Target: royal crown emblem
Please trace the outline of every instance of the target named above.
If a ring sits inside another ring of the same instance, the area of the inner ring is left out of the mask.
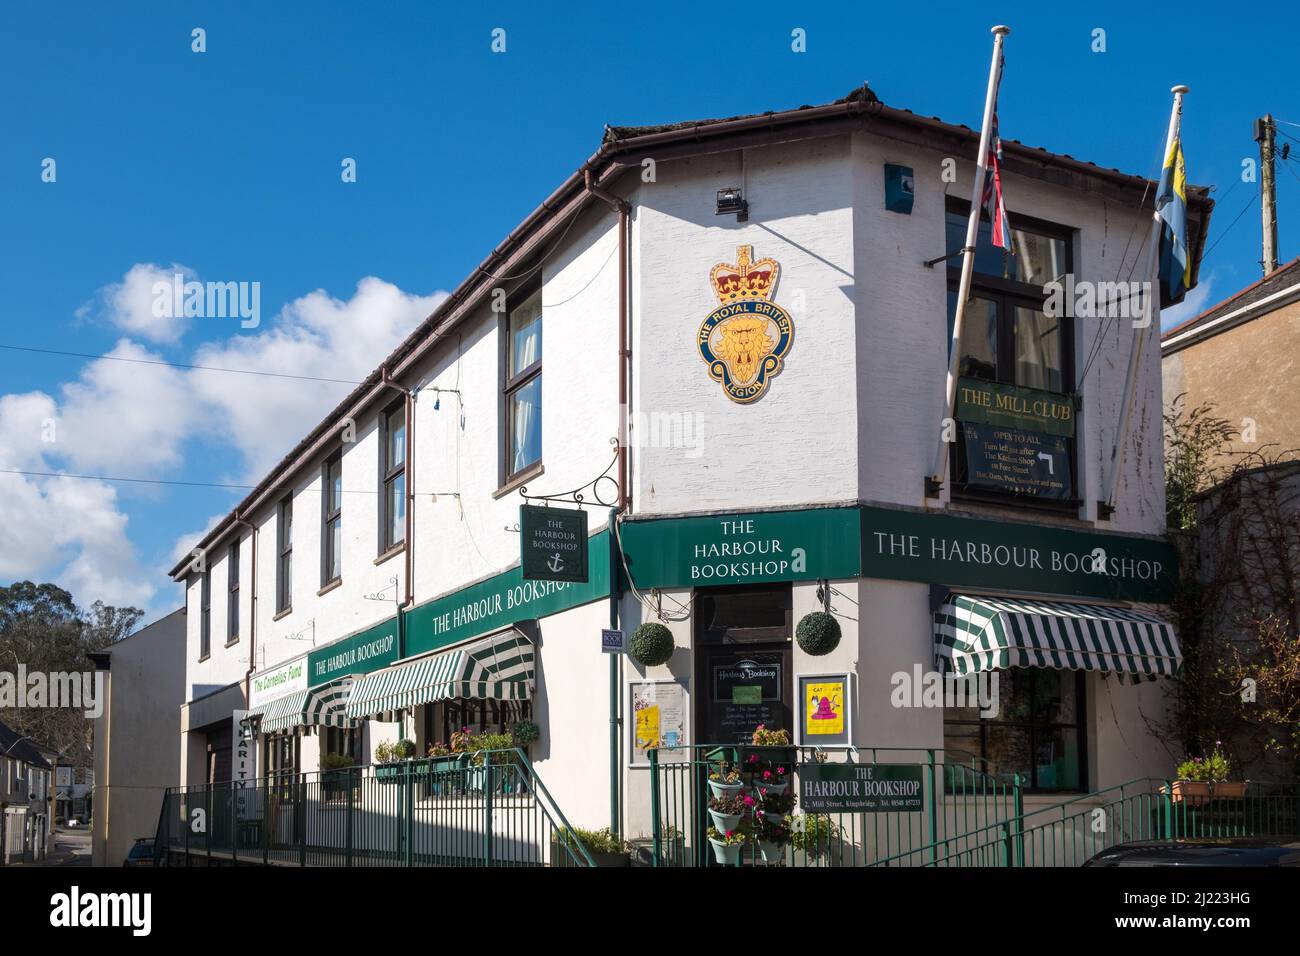
[[[753,262],[751,246],[739,246],[736,264],[719,263],[711,269],[710,279],[720,304],[700,325],[697,344],[711,377],[720,383],[730,400],[743,404],[753,403],[764,395],[772,378],[780,372],[793,339],[793,322],[788,313],[773,301],[780,269],[779,264],[769,256]]]

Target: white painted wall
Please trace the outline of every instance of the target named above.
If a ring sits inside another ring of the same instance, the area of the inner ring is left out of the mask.
[[[111,667],[105,676],[106,700],[102,715],[94,721],[94,815],[92,839],[93,866],[120,866],[137,838],[155,836],[166,788],[180,786],[180,754],[175,745],[180,729],[180,708],[185,699],[186,647],[185,643],[186,613],[174,613],[144,628],[111,647]]]

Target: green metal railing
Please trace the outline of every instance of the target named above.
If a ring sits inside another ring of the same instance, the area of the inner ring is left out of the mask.
[[[1141,778],[981,827],[956,838],[946,838],[873,861],[879,866],[931,866],[1058,867],[1078,866],[1101,851],[1132,841],[1244,836],[1289,836],[1300,832],[1300,802],[1296,785],[1249,782],[1243,795],[1178,798],[1171,781]]]
[[[226,783],[167,790],[155,843],[156,861],[163,865],[245,864],[315,866],[593,866],[593,860],[582,842],[568,838],[573,831],[521,749],[507,749],[303,774],[269,776],[240,784]]]
[[[923,809],[869,813],[802,813],[796,802],[791,817],[791,832],[779,862],[795,866],[859,866],[887,858],[894,859],[924,847],[937,855],[940,844],[977,849],[976,842],[966,846],[967,834],[983,834],[987,828],[1023,815],[1023,796],[1020,778],[1013,774],[999,776],[966,764],[945,762],[943,751],[930,748],[864,748],[853,751],[822,752],[812,748],[758,748],[741,745],[698,745],[686,747],[649,750],[654,866],[712,866],[717,860],[706,833],[710,823],[708,774],[723,763],[743,768],[754,755],[786,757],[792,769],[789,793],[796,794],[802,768],[812,763],[836,762],[906,764],[922,768]],[[738,862],[742,865],[763,861],[757,839],[742,848]]]

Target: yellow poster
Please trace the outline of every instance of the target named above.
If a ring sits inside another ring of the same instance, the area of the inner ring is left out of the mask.
[[[845,725],[844,716],[845,686],[843,681],[821,681],[806,684],[805,719],[805,737],[811,737],[821,735],[839,735],[844,733]]]
[[[635,746],[636,750],[646,750],[650,748],[659,746],[661,733],[660,712],[660,707],[656,704],[643,707],[636,711]]]

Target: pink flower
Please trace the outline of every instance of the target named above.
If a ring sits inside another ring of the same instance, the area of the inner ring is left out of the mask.
[[[752,796],[746,795],[743,797],[743,801],[747,807],[752,807],[755,802]]]
[[[786,773],[786,769],[782,766],[781,766],[777,769],[778,774],[784,775]]]
[[[772,776],[771,770],[765,770],[763,773],[764,780],[770,780]]]

